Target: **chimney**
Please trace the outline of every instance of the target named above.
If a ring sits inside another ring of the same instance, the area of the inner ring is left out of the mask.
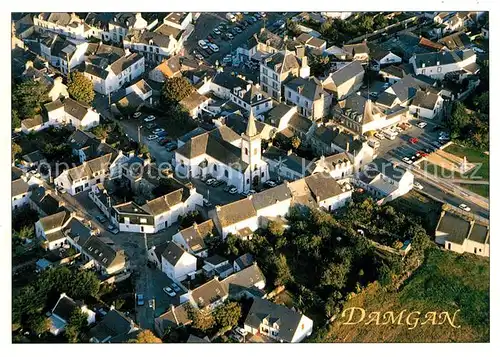
[[[347,142],[346,145],[346,152],[349,152],[349,144],[351,143]]]
[[[193,228],[196,229],[197,229],[198,226],[196,222],[193,223]]]
[[[110,306],[110,311],[111,311],[115,310],[115,306],[113,305]]]
[[[287,151],[287,155],[289,156],[293,153],[292,149],[290,149]]]
[[[33,67],[33,62],[29,60],[29,61],[26,62],[25,67],[26,70]]]
[[[219,205],[217,205],[215,206],[216,212],[220,212],[221,208],[221,206]]]

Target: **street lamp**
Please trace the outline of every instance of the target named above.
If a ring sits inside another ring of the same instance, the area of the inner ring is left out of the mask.
[[[138,143],[140,144],[141,141],[140,130],[143,126],[141,125],[142,126],[138,126]]]

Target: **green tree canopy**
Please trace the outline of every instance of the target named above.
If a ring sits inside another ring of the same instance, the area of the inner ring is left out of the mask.
[[[291,146],[296,150],[300,146],[301,142],[300,138],[297,136],[293,136],[291,139]]]
[[[40,314],[35,313],[31,315],[28,319],[29,328],[37,335],[39,335],[50,329],[51,325],[51,323],[50,319]]]
[[[32,117],[41,112],[41,105],[48,100],[47,93],[47,88],[39,81],[28,80],[19,84],[13,89],[12,98],[12,106],[14,110],[16,110],[19,117],[21,119]]]
[[[127,342],[131,343],[162,343],[162,340],[154,335],[152,331],[148,329],[147,329],[140,332],[139,333],[136,339],[132,339]]]
[[[93,84],[91,80],[85,77],[83,73],[76,71],[71,72],[68,84],[68,92],[71,97],[76,100],[89,104],[93,101],[95,94],[93,88]]]
[[[16,109],[12,109],[11,114],[11,119],[12,129],[18,128],[21,127],[21,121],[19,117],[18,111]]]
[[[238,322],[241,316],[241,307],[239,303],[235,302],[230,302],[221,306],[216,310],[214,314],[215,320],[217,324],[220,328],[227,328],[235,326]]]
[[[161,92],[163,100],[165,104],[170,105],[177,103],[191,94],[194,90],[194,89],[190,82],[184,77],[174,77],[166,79]]]
[[[203,332],[206,332],[213,328],[216,322],[214,317],[212,311],[207,309],[203,310],[194,309],[193,307],[189,306],[187,310],[188,316],[192,321],[192,327]]]
[[[14,160],[17,156],[17,155],[22,153],[22,150],[21,146],[14,142],[11,143],[12,156],[12,160]]]
[[[473,100],[474,105],[477,111],[483,114],[488,114],[489,112],[489,91],[487,91],[475,96]]]

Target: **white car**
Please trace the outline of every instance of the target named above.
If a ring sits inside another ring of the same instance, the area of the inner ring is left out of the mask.
[[[249,190],[249,191],[245,193],[245,197],[246,195],[247,197],[252,195],[256,193],[256,191],[254,190]]]
[[[154,135],[155,134],[158,134],[163,132],[166,130],[162,128],[157,128],[153,130]]]
[[[408,164],[409,165],[413,164],[413,161],[407,157],[405,157],[401,160],[404,162]]]
[[[136,112],[133,114],[133,118],[138,118],[143,114],[140,112]]]
[[[395,131],[399,132],[397,133],[402,133],[404,131],[403,128],[402,128],[398,126],[395,128]]]
[[[169,287],[164,287],[163,290],[166,294],[172,297],[173,297],[177,294]]]
[[[209,45],[208,43],[208,45],[212,51],[217,52],[219,51],[219,47],[215,44],[210,43]]]
[[[203,40],[199,40],[198,43],[199,46],[203,49],[207,49],[208,47],[207,43]]]
[[[220,35],[221,33],[221,31],[217,28],[216,27],[213,31],[216,35]]]
[[[472,47],[473,51],[476,53],[485,53],[485,51],[477,47]]]
[[[460,204],[459,207],[461,209],[467,212],[470,212],[471,210],[471,208],[464,204]]]
[[[150,135],[146,138],[151,141],[153,140],[156,140],[158,137],[158,135],[156,135],[152,134],[154,135]]]
[[[211,201],[210,203],[206,198],[203,198],[203,203],[205,207],[211,207],[212,205]]]
[[[228,32],[229,33],[226,33],[227,38],[232,39],[234,38],[233,34]]]
[[[377,133],[373,135],[375,136],[375,137],[380,140],[384,140],[385,138],[385,136],[384,135],[380,133]]]
[[[427,123],[423,122],[419,122],[417,125],[418,127],[422,129],[426,127],[427,125]]]
[[[239,191],[234,187],[230,189],[229,192],[231,194],[235,194]]]
[[[150,115],[148,116],[143,120],[146,122],[150,122],[155,120],[156,119],[154,115]]]
[[[423,186],[419,183],[418,182],[414,182],[413,187],[420,190],[423,190]]]
[[[270,187],[274,187],[276,186],[276,182],[275,182],[271,180],[268,181],[264,183]]]
[[[216,180],[213,178],[211,178],[207,180],[206,183],[208,185],[209,185],[213,184]]]
[[[248,333],[249,332],[244,329],[238,326],[234,328],[234,331],[242,336],[246,336]]]

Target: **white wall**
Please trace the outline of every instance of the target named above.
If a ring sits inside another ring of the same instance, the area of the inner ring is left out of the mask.
[[[187,275],[196,271],[196,265],[197,259],[192,255],[188,253],[184,253],[180,260],[178,261],[176,267],[172,266],[162,255],[162,271],[170,278],[179,281],[181,281],[187,278]]]
[[[22,207],[29,204],[31,193],[32,192],[27,192],[20,195],[12,197],[12,210]]]
[[[311,335],[313,327],[313,322],[311,319],[304,315],[302,315],[302,317],[299,323],[291,342],[294,343],[298,343],[302,341],[305,338]]]
[[[222,237],[224,240],[229,233],[236,234],[237,234],[238,230],[248,227],[250,230],[254,231],[258,229],[259,227],[259,221],[258,216],[255,216],[248,219],[238,222],[235,224],[225,227],[222,228]]]

